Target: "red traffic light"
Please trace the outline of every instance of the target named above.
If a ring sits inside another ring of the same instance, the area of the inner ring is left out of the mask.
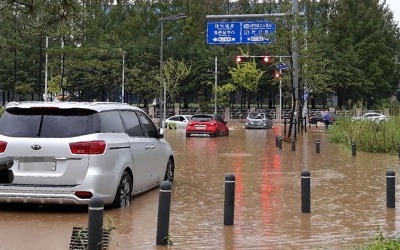
[[[280,78],[281,76],[280,72],[279,71],[275,71],[274,74],[274,78]]]
[[[269,56],[264,56],[263,55],[262,60],[264,63],[268,63],[272,62],[272,58]]]
[[[237,63],[241,63],[248,62],[250,61],[250,57],[246,56],[236,56],[236,59],[235,59]]]

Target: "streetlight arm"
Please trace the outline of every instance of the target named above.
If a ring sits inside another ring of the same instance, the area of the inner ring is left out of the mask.
[[[164,21],[168,21],[182,19],[187,17],[185,13],[180,13],[180,14],[164,17],[159,19],[158,21],[160,24],[160,39],[161,37],[160,46],[160,87],[161,85],[160,92],[160,124],[160,128],[164,127],[164,123],[166,119],[166,84],[164,80],[163,71],[163,50],[164,42],[163,38],[164,34],[163,25]],[[163,103],[163,110],[161,113],[161,106]]]
[[[158,19],[158,22],[162,22],[166,21],[175,20],[182,19],[187,17],[187,15],[183,13],[178,14],[165,17]]]

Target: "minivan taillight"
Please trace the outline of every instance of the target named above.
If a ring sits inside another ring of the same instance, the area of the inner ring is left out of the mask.
[[[103,154],[105,150],[106,146],[106,145],[105,141],[87,141],[83,142],[77,142],[71,143],[69,144],[70,148],[72,154],[90,154],[94,155],[99,154]]]
[[[0,141],[0,153],[4,153],[5,150],[7,146],[7,142],[3,141]]]

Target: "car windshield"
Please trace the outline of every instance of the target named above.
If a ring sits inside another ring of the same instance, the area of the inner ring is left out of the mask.
[[[191,119],[191,121],[200,122],[208,122],[213,120],[213,117],[211,116],[193,116]]]
[[[94,111],[83,109],[57,109],[39,108],[37,109],[17,109],[7,110],[0,119],[0,134],[12,137],[35,137],[58,138],[64,138],[78,136],[93,133],[93,117]]]
[[[248,117],[251,119],[263,119],[265,118],[265,114],[261,113],[250,113]]]

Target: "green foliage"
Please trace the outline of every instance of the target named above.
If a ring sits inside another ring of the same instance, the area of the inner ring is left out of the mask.
[[[246,91],[253,92],[257,91],[259,82],[260,79],[263,74],[262,70],[258,69],[255,62],[253,61],[252,61],[248,63],[237,63],[236,67],[234,67],[230,68],[229,72],[231,75],[235,86],[239,88],[244,88]]]
[[[217,86],[217,101],[219,106],[225,108],[229,107],[229,98],[230,94],[234,92],[236,89],[234,85],[229,83],[228,83],[221,86]]]
[[[168,129],[176,129],[176,123],[172,122],[169,122],[168,125]]]
[[[394,237],[384,236],[382,232],[380,232],[372,241],[367,243],[362,246],[355,248],[358,250],[396,250],[400,249],[400,238],[398,237]]]
[[[389,16],[387,7],[375,0],[345,0],[341,1],[333,1],[331,6],[330,21],[328,24],[329,35],[326,41],[328,45],[325,54],[330,62],[329,66],[332,70],[330,74],[331,76],[331,83],[338,92],[339,100],[346,100],[351,99],[355,102],[364,99],[373,99],[378,100],[387,97],[393,93],[396,89],[399,77],[399,68],[396,64],[395,57],[396,53],[399,49],[399,32],[393,22],[393,17]],[[342,34],[346,34],[345,38]]]
[[[179,86],[182,80],[189,74],[191,69],[191,65],[187,63],[185,63],[183,59],[179,61],[172,58],[168,58],[165,63],[163,68],[164,72],[164,80],[166,85],[166,89],[169,94],[171,103],[175,103],[175,100],[179,90]]]
[[[400,116],[392,116],[385,122],[379,123],[368,121],[352,121],[351,118],[339,118],[333,126],[330,126],[329,133],[330,142],[341,143],[349,147],[351,146],[352,141],[355,141],[357,145],[357,150],[368,152],[381,153],[389,153],[394,154],[398,152],[398,145],[400,141],[400,130],[398,130],[398,125],[400,122]]]
[[[188,15],[187,19],[164,21],[164,56],[175,61],[190,62],[190,72],[168,91],[168,100],[187,103],[188,97],[194,98],[205,108],[210,105],[210,99],[214,91],[209,84],[213,80],[214,58],[218,57],[218,86],[230,84],[229,88],[222,90],[220,104],[234,104],[233,97],[256,98],[261,102],[269,101],[269,105],[274,105],[279,85],[271,78],[278,59],[271,65],[243,65],[243,69],[236,72],[234,58],[237,54],[291,56],[295,48],[299,53],[299,86],[312,90],[311,97],[326,97],[327,93],[337,92],[339,96],[339,106],[372,100],[380,101],[392,95],[400,78],[399,67],[394,58],[400,49],[399,31],[387,6],[375,0],[359,0],[325,1],[306,0],[298,2],[301,10],[306,10],[304,17],[292,15],[268,18],[277,26],[276,34],[272,36],[273,44],[209,46],[205,43],[206,14],[250,14],[288,12],[292,9],[291,1],[257,1],[251,4],[247,1],[200,1],[136,1],[133,5],[127,0],[116,1],[117,5],[109,5],[109,1],[89,1],[85,0],[45,1],[40,0],[22,1],[0,1],[0,57],[0,88],[13,96],[18,91],[21,99],[42,99],[44,84],[45,54],[48,54],[49,79],[60,76],[59,90],[57,86],[49,92],[76,93],[84,100],[114,100],[121,94],[122,72],[124,67],[126,91],[148,101],[160,95],[159,73],[160,43],[160,27],[159,18],[183,12]],[[283,84],[284,96],[293,97],[293,62],[288,58],[284,61],[291,67],[285,73]],[[49,37],[49,47],[45,46],[46,37]],[[122,60],[123,54],[125,58],[124,66]]]

